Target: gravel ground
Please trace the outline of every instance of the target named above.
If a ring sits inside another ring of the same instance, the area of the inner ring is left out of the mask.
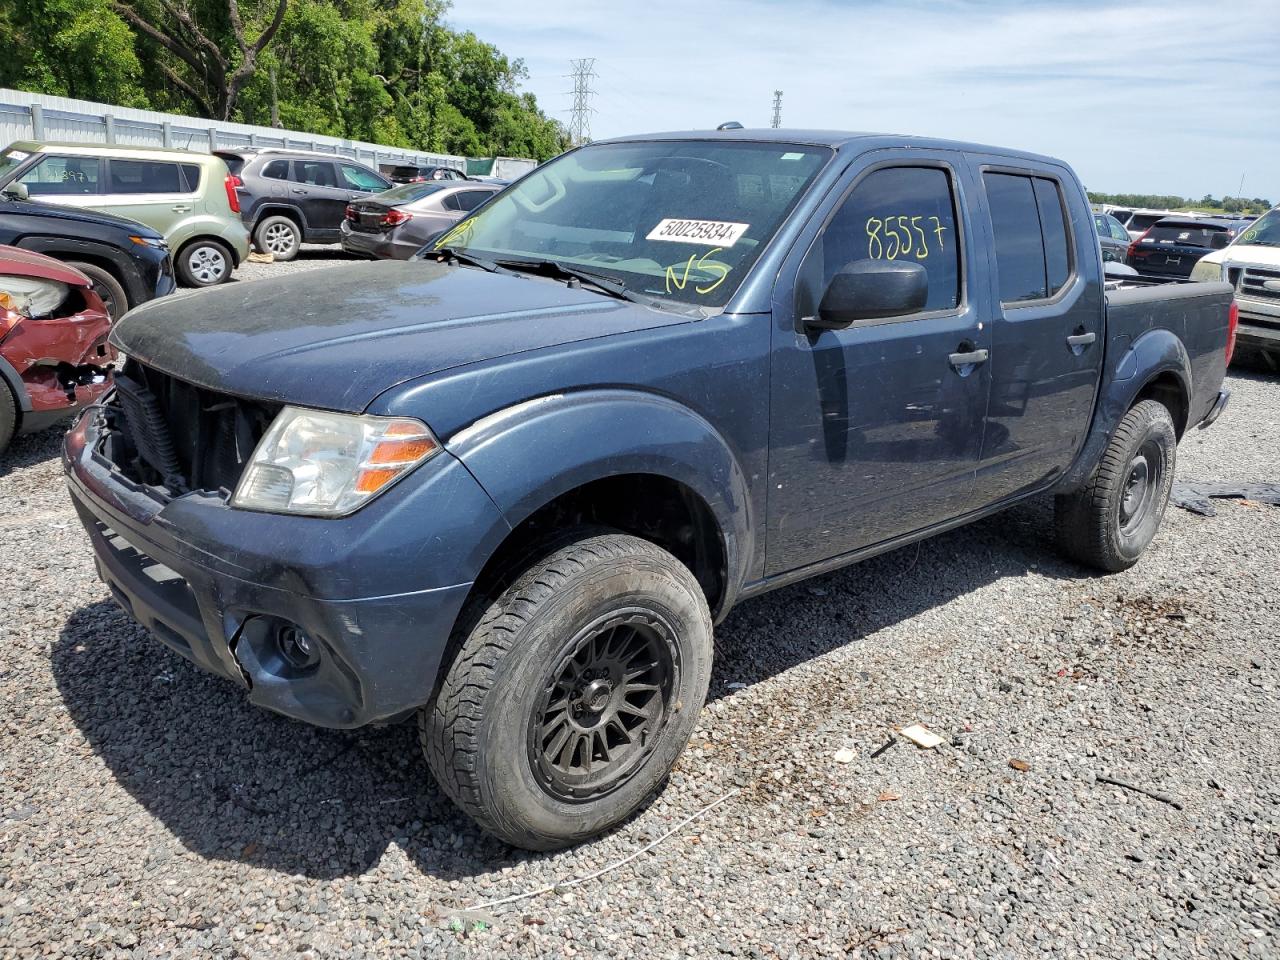
[[[1122,576],[1094,577],[1056,558],[1047,541],[1048,505],[1041,501],[896,553],[744,603],[716,633],[721,651],[709,705],[664,794],[607,838],[556,855],[525,855],[479,833],[436,790],[408,725],[349,733],[317,730],[249,707],[231,684],[200,673],[131,623],[99,583],[59,475],[57,430],[18,441],[0,468],[0,956],[275,957],[499,956],[1280,957],[1280,655],[1276,651],[1280,508],[1222,501],[1212,520],[1172,509],[1151,552]],[[1280,380],[1250,373],[1231,377],[1234,400],[1222,422],[1184,442],[1178,476],[1203,480],[1280,480]],[[873,757],[895,727],[921,721],[948,739],[932,752],[901,742]],[[564,885],[631,855],[701,810],[690,824],[601,878]],[[1166,795],[1180,806],[1095,781],[1104,774]],[[501,906],[486,903],[551,885],[558,889]]]

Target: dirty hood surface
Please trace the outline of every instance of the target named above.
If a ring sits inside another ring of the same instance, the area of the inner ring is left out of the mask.
[[[186,381],[229,394],[359,413],[379,394],[404,381],[463,365],[577,341],[684,322],[687,317],[605,297],[586,288],[572,289],[561,282],[539,278],[487,273],[480,269],[427,262],[384,261],[341,265],[269,280],[241,282],[164,297],[132,310],[114,326],[112,342],[135,359]]]

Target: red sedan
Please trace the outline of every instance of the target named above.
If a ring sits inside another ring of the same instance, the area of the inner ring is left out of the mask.
[[[101,300],[92,290],[91,280],[79,271],[47,256],[0,244],[0,452],[6,448],[14,435],[32,432],[54,424],[85,405],[96,401],[110,387],[110,370],[117,356],[106,342],[111,323]]]

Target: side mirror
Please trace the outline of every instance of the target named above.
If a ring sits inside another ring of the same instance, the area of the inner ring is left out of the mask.
[[[17,181],[13,181],[3,188],[4,193],[16,199],[25,201],[29,199],[29,192],[26,185]]]
[[[817,315],[808,322],[810,326],[826,329],[842,329],[858,321],[903,316],[922,311],[928,299],[928,280],[925,268],[916,263],[881,260],[859,260],[847,265],[834,275],[821,301]]]

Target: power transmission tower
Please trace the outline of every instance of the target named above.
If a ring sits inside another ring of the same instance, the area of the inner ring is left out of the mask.
[[[595,58],[571,60],[574,81],[573,100],[569,130],[572,145],[577,146],[590,140],[590,115],[593,111],[590,105],[590,98],[595,92],[591,87],[591,82],[595,77],[594,68]]]
[[[772,122],[772,128],[779,128],[781,123],[781,106],[783,90],[775,90],[774,94]]]

